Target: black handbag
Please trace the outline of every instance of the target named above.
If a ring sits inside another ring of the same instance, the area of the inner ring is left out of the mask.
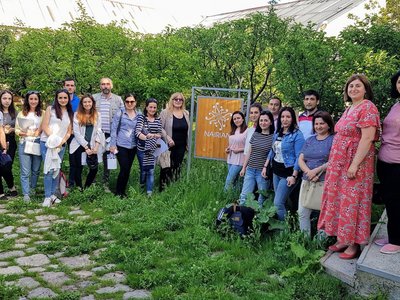
[[[93,169],[92,170],[97,168],[98,166],[98,159],[97,154],[93,154],[91,155],[87,155],[86,161],[87,163],[87,167],[88,165],[89,169]]]
[[[0,156],[0,167],[5,168],[6,168],[10,167],[12,163],[12,159],[10,155],[6,153],[2,153]]]

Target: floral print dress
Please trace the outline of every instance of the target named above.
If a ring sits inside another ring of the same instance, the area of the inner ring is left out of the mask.
[[[367,244],[370,234],[370,229],[371,205],[374,176],[374,165],[375,151],[374,144],[372,144],[365,158],[361,163],[354,179],[347,178],[347,171],[351,164],[356,153],[361,137],[361,128],[377,127],[376,140],[378,140],[380,126],[379,113],[375,105],[370,100],[362,100],[364,101],[354,108],[350,113],[348,107],[334,128],[336,133],[331,150],[326,175],[320,216],[318,224],[318,229],[322,229],[330,236],[336,236],[339,243],[348,245],[357,244]]]

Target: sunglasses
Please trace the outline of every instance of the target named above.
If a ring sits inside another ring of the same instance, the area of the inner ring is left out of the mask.
[[[34,94],[38,95],[41,93],[39,91],[35,90],[31,90],[27,92],[27,94],[28,96]]]
[[[173,100],[177,102],[183,102],[183,99],[181,98],[174,98]]]
[[[134,100],[132,101],[125,101],[126,104],[133,104],[137,101]]]

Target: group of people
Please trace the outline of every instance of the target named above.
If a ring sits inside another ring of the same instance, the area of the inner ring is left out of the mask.
[[[352,259],[360,254],[360,246],[368,243],[370,236],[372,199],[375,168],[376,142],[381,141],[377,162],[377,172],[387,213],[388,236],[375,240],[382,253],[391,254],[400,252],[400,190],[396,188],[396,181],[400,173],[400,105],[397,101],[393,106],[381,125],[379,112],[373,102],[373,93],[371,85],[366,76],[361,74],[354,74],[347,81],[344,88],[344,100],[348,105],[335,126],[332,116],[319,108],[320,97],[317,91],[309,90],[304,93],[304,102],[305,112],[297,116],[292,107],[282,107],[282,102],[277,96],[269,100],[268,109],[264,111],[259,103],[251,104],[249,119],[253,126],[247,127],[244,116],[241,112],[233,112],[231,120],[231,131],[226,151],[228,155],[228,173],[224,189],[241,188],[239,203],[245,205],[247,196],[257,191],[274,190],[274,202],[279,220],[284,220],[287,213],[288,198],[297,197],[299,226],[302,231],[311,234],[311,224],[310,217],[313,213],[319,215],[317,229],[327,235],[336,237],[336,243],[330,246],[329,251],[340,252],[339,257],[343,259]],[[400,99],[400,71],[391,78],[391,98]],[[265,197],[261,191],[258,198],[259,206],[263,205]],[[242,188],[238,182],[239,174],[244,178]]]
[[[44,111],[41,93],[37,91],[28,91],[24,97],[21,111],[17,113],[11,91],[3,90],[0,94],[0,143],[3,156],[10,156],[12,162],[5,167],[0,166],[0,199],[18,196],[12,170],[12,166],[17,148],[19,156],[21,188],[24,201],[30,201],[32,195],[34,195],[43,161],[44,187],[44,198],[42,206],[47,207],[60,202],[56,192],[58,186],[61,167],[65,151],[69,151],[69,186],[83,189],[89,187],[96,179],[99,163],[104,164],[103,183],[105,190],[109,192],[109,183],[110,169],[116,168],[113,162],[118,161],[120,168],[114,193],[122,198],[126,196],[126,190],[134,158],[137,154],[140,170],[140,185],[150,197],[154,187],[154,170],[157,160],[162,165],[160,180],[160,190],[169,182],[178,178],[181,166],[188,143],[190,122],[189,114],[185,108],[185,99],[182,93],[174,93],[170,98],[166,108],[158,115],[158,101],[153,98],[147,99],[142,114],[137,108],[137,101],[134,94],[128,94],[123,98],[111,92],[113,85],[111,78],[101,78],[100,83],[100,94],[84,94],[80,99],[75,93],[76,88],[74,79],[68,78],[63,81],[63,88],[56,91],[53,102]],[[89,170],[84,185],[82,181],[82,170],[86,164]],[[1,177],[3,176],[9,191],[4,190]]]

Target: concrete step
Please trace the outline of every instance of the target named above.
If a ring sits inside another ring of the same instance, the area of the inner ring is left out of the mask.
[[[383,254],[379,251],[381,247],[373,243],[374,239],[387,237],[387,218],[385,210],[379,222],[371,236],[370,243],[366,246],[356,264],[357,284],[357,289],[361,295],[368,295],[375,293],[379,290],[386,292],[389,299],[400,299],[400,253],[388,255],[389,254]]]
[[[385,211],[370,238],[370,243],[364,247],[359,259],[347,260],[343,260],[338,257],[338,253],[328,251],[325,256],[321,259],[321,263],[325,269],[327,273],[339,279],[346,284],[358,294],[366,296],[382,292],[387,293],[389,299],[400,299],[400,254],[389,255],[380,253],[380,246],[375,245],[373,242],[376,238],[387,237],[386,226],[387,219]]]

